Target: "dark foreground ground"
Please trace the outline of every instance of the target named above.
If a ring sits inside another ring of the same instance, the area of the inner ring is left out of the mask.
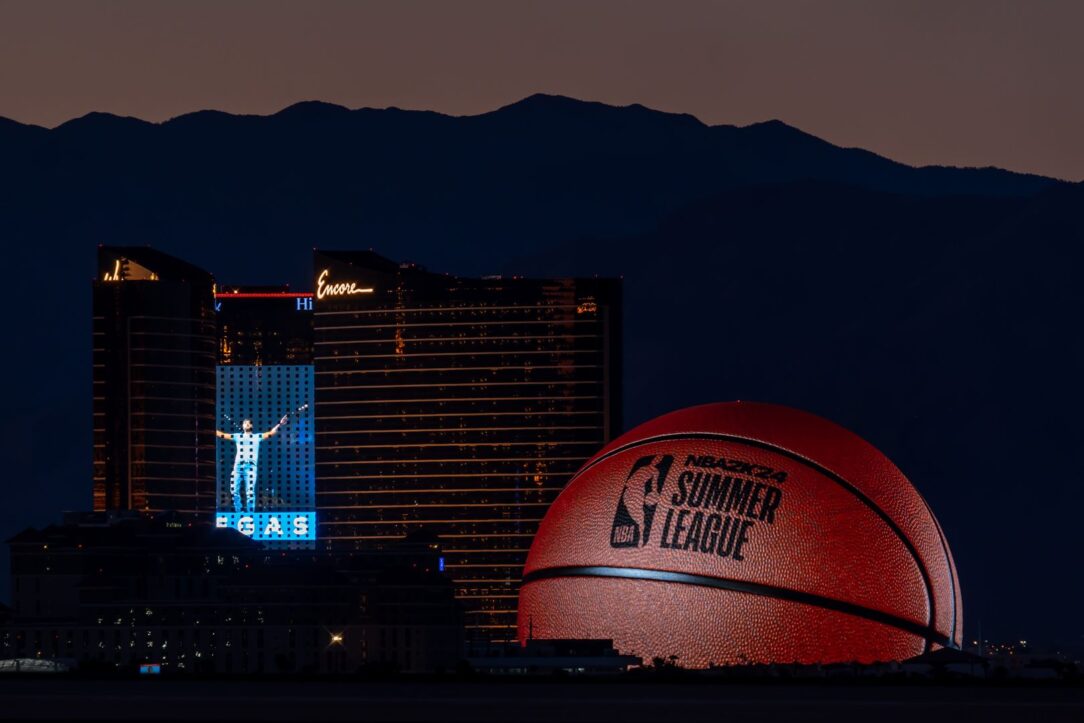
[[[775,721],[868,721],[872,723],[951,721],[967,723],[1010,721],[1084,721],[1084,687],[950,687],[926,685],[765,685],[593,682],[473,682],[455,683],[383,682],[379,683],[131,680],[73,680],[20,678],[0,681],[0,719],[59,720],[309,721],[501,721],[563,723],[578,721],[650,721],[654,723],[691,723]]]

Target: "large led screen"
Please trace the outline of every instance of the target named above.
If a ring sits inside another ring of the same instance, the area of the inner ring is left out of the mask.
[[[257,540],[296,546],[315,540],[313,400],[314,378],[312,365],[232,365],[217,367],[218,428],[217,433],[217,501],[216,526],[231,527]]]

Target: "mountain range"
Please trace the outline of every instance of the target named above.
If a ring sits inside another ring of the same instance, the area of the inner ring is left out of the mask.
[[[1063,562],[1082,545],[1075,526],[1084,488],[1075,453],[1081,444],[1082,294],[1078,280],[1084,236],[1084,185],[990,168],[910,167],[859,149],[840,148],[776,120],[743,127],[704,124],[691,116],[537,95],[489,113],[464,117],[395,109],[350,109],[318,102],[297,104],[271,116],[240,116],[206,110],[155,124],[96,112],[49,130],[0,119],[0,235],[7,257],[10,348],[4,359],[9,403],[2,424],[9,504],[0,513],[0,533],[51,520],[60,508],[86,508],[90,497],[90,287],[96,244],[149,244],[203,266],[224,282],[311,284],[311,248],[371,248],[391,258],[460,274],[621,275],[625,280],[625,427],[685,404],[741,398],[792,404],[841,422],[883,449],[914,481],[940,518],[960,566],[967,624],[981,621],[990,635],[1079,639],[1084,633],[1076,619],[1084,584]]]

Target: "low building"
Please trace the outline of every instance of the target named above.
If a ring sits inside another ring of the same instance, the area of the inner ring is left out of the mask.
[[[550,674],[560,672],[572,674],[612,674],[625,672],[631,668],[642,664],[642,658],[622,654],[614,648],[613,641],[609,639],[531,639],[521,646],[517,643],[485,646],[473,649],[466,660],[471,668],[478,672],[493,674],[528,674],[535,673]]]
[[[461,656],[462,621],[451,584],[439,571],[440,550],[428,542],[408,541],[394,554],[335,556],[325,553],[268,550],[236,531],[201,525],[172,514],[153,518],[92,512],[40,530],[30,528],[10,539],[14,604],[9,622],[0,629],[0,659],[38,659],[74,662],[80,669],[135,670],[142,664],[159,664],[163,673],[186,672],[238,674],[271,673],[349,673],[376,666],[406,672],[427,672],[453,668]]]
[[[989,661],[983,657],[966,651],[950,648],[939,648],[905,660],[900,664],[902,672],[911,675],[942,678],[948,677],[967,678],[985,678],[989,668]]]

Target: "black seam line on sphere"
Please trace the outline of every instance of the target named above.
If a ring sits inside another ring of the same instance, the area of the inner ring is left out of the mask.
[[[615,578],[664,582],[726,590],[801,603],[866,619],[899,629],[923,638],[927,645],[931,642],[952,648],[952,641],[932,628],[894,615],[856,604],[799,591],[762,584],[716,577],[636,568],[601,566],[568,566],[539,569],[525,575],[522,581],[524,585],[540,580],[571,577]]]
[[[934,523],[937,530],[940,543],[945,557],[946,569],[950,583],[952,610],[952,621],[949,636],[952,641],[955,642],[957,626],[957,617],[958,613],[957,606],[956,590],[957,584],[954,565],[949,552],[946,538],[939,522],[929,506],[928,502],[923,498],[927,511]]]
[[[929,610],[928,624],[931,628],[936,620],[936,605],[933,594],[933,587],[928,572],[915,547],[891,518],[877,505],[854,485],[816,462],[785,448],[769,443],[745,437],[720,433],[702,432],[690,432],[658,435],[628,443],[607,453],[588,463],[576,473],[565,488],[566,489],[586,471],[605,460],[624,451],[656,442],[695,439],[716,439],[744,444],[781,454],[820,473],[835,482],[856,497],[882,519],[902,542],[912,557],[924,582]]]

